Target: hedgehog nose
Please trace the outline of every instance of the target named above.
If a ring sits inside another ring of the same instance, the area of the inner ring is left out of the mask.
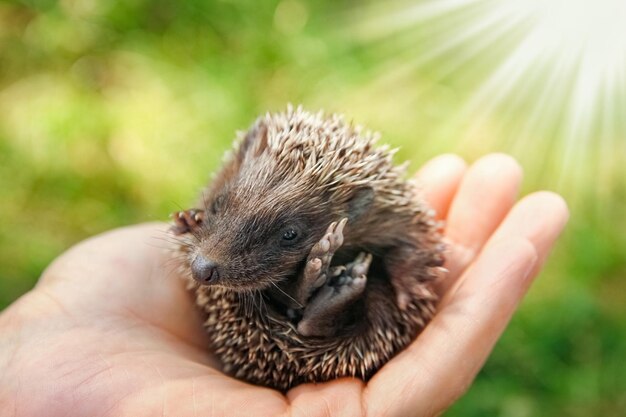
[[[191,270],[193,278],[199,283],[202,284],[207,285],[215,283],[219,278],[219,273],[218,268],[216,263],[200,255],[195,258],[191,265]]]

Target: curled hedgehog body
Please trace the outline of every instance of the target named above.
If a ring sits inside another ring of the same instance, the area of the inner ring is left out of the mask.
[[[375,147],[375,136],[347,124],[337,115],[326,116],[290,108],[285,112],[259,118],[246,134],[240,137],[222,169],[203,194],[199,208],[175,213],[173,231],[182,238],[183,268],[193,284],[197,303],[207,315],[206,326],[214,352],[223,363],[224,371],[246,381],[285,391],[299,383],[324,381],[345,376],[354,376],[366,380],[395,354],[410,343],[433,315],[436,298],[432,289],[432,280],[441,274],[443,259],[438,226],[412,183],[404,179],[404,167],[392,164],[393,152],[386,147]]]

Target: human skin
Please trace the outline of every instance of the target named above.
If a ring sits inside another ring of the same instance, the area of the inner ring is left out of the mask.
[[[176,277],[163,239],[167,240],[167,224],[146,224],[119,229],[88,239],[65,252],[46,269],[35,288],[0,313],[0,416],[281,416],[430,416],[440,414],[459,398],[470,386],[544,262],[568,218],[568,210],[562,198],[550,192],[535,192],[516,202],[522,172],[518,164],[509,156],[491,153],[468,167],[458,156],[444,155],[431,160],[418,173],[427,200],[445,222],[445,238],[449,246],[446,264],[451,273],[438,287],[441,299],[436,316],[413,343],[384,366],[368,383],[348,377],[326,383],[301,385],[284,394],[270,389],[250,385],[220,373],[219,364],[209,353],[201,318],[182,280]]]

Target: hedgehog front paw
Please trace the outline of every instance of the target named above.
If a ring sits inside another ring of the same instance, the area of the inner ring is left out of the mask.
[[[180,211],[172,213],[171,217],[174,223],[171,230],[175,235],[179,235],[192,232],[199,227],[204,219],[204,211],[197,209],[187,209],[189,210]]]
[[[329,337],[333,335],[341,325],[341,320],[338,320],[342,312],[361,296],[365,288],[367,280],[367,274],[372,258],[371,254],[360,253],[354,261],[345,266],[339,266],[332,268],[330,280],[315,294],[306,307],[302,319],[299,323],[297,329],[300,334],[304,336]]]
[[[345,226],[348,220],[346,217],[337,222],[332,222],[328,227],[325,234],[319,242],[314,245],[308,257],[308,261],[319,259],[321,263],[320,270],[327,272],[334,253],[340,248],[344,241],[343,232]]]
[[[309,254],[303,273],[296,296],[297,300],[304,305],[314,291],[322,286],[328,281],[330,265],[335,252],[340,248],[343,243],[343,230],[347,222],[347,217],[340,221],[331,223],[327,229],[323,237],[314,245]]]

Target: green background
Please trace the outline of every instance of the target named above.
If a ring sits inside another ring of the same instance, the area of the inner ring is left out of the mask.
[[[457,152],[470,162],[486,152],[501,151],[513,154],[525,168],[524,193],[546,188],[562,193],[571,205],[572,218],[550,261],[467,395],[447,413],[451,416],[624,415],[626,408],[626,189],[624,130],[609,144],[591,141],[566,162],[564,156],[573,148],[563,141],[558,120],[524,136],[519,133],[535,92],[531,89],[515,105],[499,106],[480,118],[465,105],[501,56],[494,54],[467,60],[467,65],[450,66],[472,42],[435,57],[420,60],[421,53],[456,29],[455,18],[428,21],[395,35],[369,36],[367,21],[387,12],[386,8],[349,1],[209,1],[131,0],[120,2],[92,0],[82,1],[2,2],[0,11],[0,309],[31,288],[47,264],[72,244],[101,231],[142,221],[166,220],[169,213],[189,204],[216,168],[238,129],[245,129],[259,113],[284,109],[287,102],[344,113],[347,118],[382,133],[383,141],[402,148],[397,160],[409,159],[413,170],[438,153]],[[500,39],[494,50],[505,51],[518,40],[514,36]]]

